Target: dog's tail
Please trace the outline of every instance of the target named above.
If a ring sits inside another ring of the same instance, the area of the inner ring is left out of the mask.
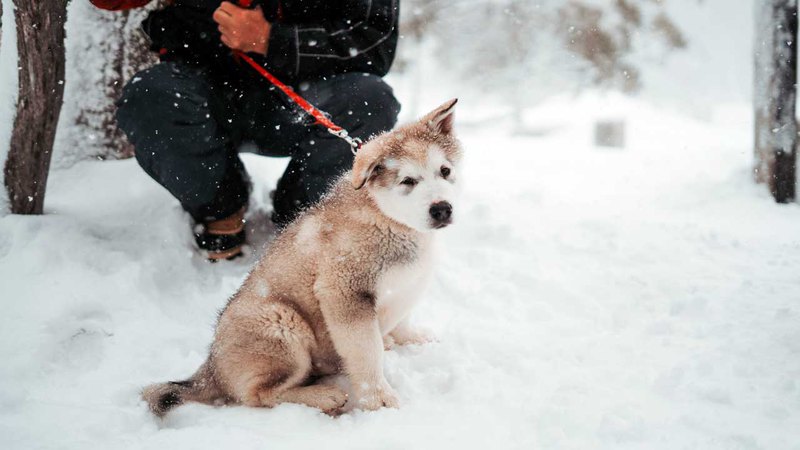
[[[149,385],[142,390],[142,397],[148,404],[150,411],[158,417],[162,417],[171,409],[188,401],[212,404],[225,399],[225,395],[218,386],[209,367],[209,363],[205,362],[192,377],[183,381],[173,381]]]

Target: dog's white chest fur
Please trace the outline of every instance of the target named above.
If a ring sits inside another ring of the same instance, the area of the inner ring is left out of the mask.
[[[382,335],[388,334],[403,320],[407,317],[411,310],[418,302],[431,277],[434,255],[434,246],[431,239],[419,246],[420,247],[417,259],[411,263],[392,267],[379,277],[376,288],[377,308],[380,328]]]

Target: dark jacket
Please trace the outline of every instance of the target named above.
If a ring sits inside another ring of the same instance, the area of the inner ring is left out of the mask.
[[[389,70],[394,57],[398,36],[399,0],[256,0],[253,5],[260,4],[268,21],[272,23],[267,56],[250,55],[284,82],[290,83],[347,72],[363,72],[384,76]],[[254,77],[252,68],[243,66],[233,58],[230,50],[221,43],[217,25],[212,19],[212,14],[222,0],[177,0],[171,5],[151,13],[143,23],[143,29],[151,40],[152,49],[160,52],[163,60],[177,60],[209,68],[216,77],[223,81]]]

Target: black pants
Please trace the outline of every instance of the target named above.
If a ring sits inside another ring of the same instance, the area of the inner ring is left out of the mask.
[[[137,74],[125,87],[118,103],[117,122],[134,146],[136,159],[145,171],[172,194],[197,222],[202,222],[227,217],[248,203],[249,180],[236,151],[244,140],[254,141],[264,155],[290,157],[291,161],[278,183],[273,202],[273,220],[280,224],[288,223],[303,208],[317,201],[337,177],[353,165],[349,146],[320,126],[267,83],[254,82],[243,88],[235,89],[223,83],[212,83],[204,71],[177,62],[163,62]],[[301,95],[353,135],[363,139],[394,127],[400,107],[390,88],[380,77],[359,73],[349,73],[301,83],[296,88]]]

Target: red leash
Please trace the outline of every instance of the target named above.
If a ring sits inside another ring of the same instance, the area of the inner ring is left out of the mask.
[[[290,87],[286,85],[246,54],[238,50],[234,50],[234,55],[248,63],[254,70],[285,94],[291,100],[316,120],[316,124],[326,127],[330,133],[346,141],[351,147],[351,151],[355,154],[363,144],[362,140],[356,137],[351,137],[345,129],[335,124],[319,110],[298,94]]]
[[[244,60],[258,73],[283,92],[287,97],[315,119],[316,123],[326,127],[330,133],[346,141],[351,147],[353,155],[361,148],[363,141],[356,137],[351,137],[345,129],[335,124],[319,110],[299,95],[290,87],[284,84],[262,66],[255,61],[243,52],[238,50],[233,50],[234,56],[238,59]],[[237,4],[241,7],[250,9],[253,5],[253,0],[237,0]],[[281,6],[279,2],[278,9],[279,16]]]

